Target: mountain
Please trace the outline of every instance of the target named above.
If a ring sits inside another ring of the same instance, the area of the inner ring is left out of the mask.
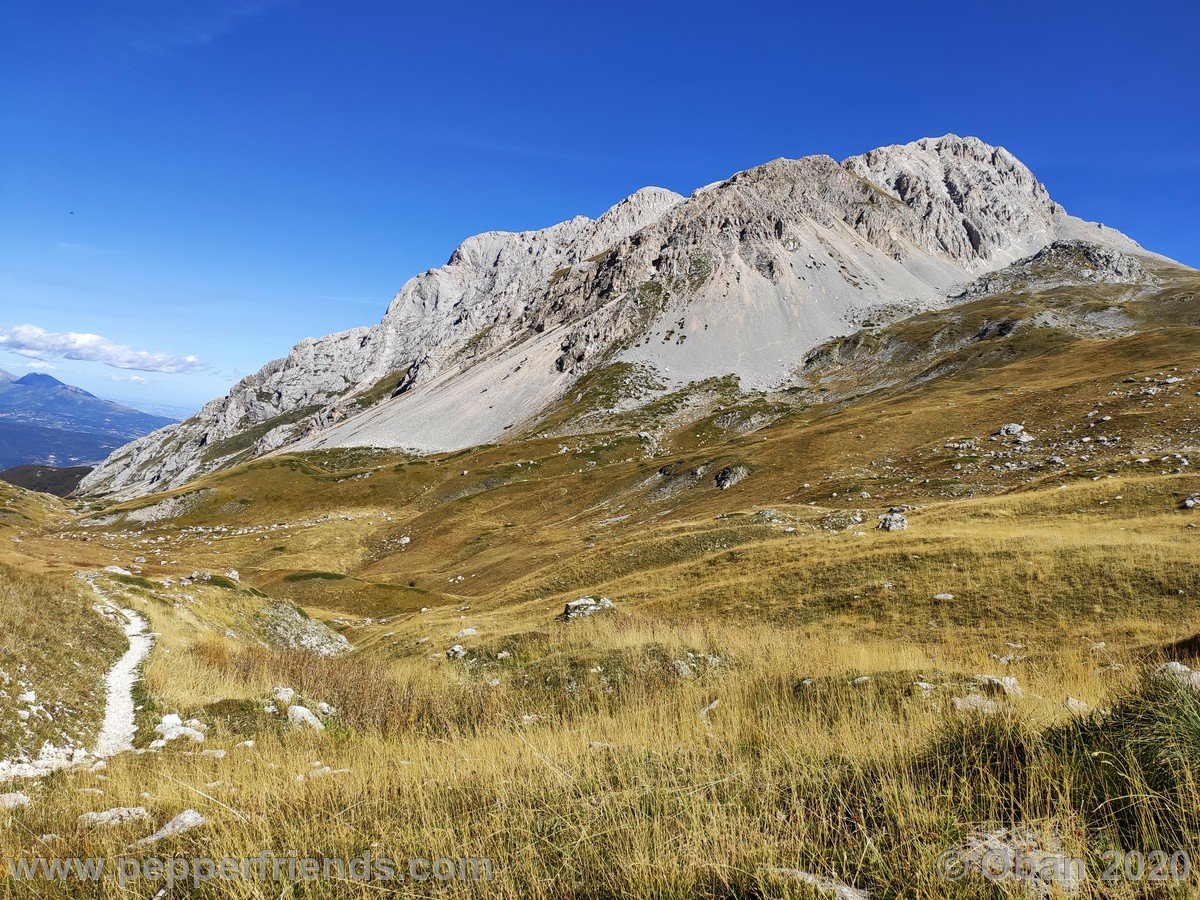
[[[0,369],[0,384],[12,382],[17,380],[15,376],[8,372]]]
[[[491,232],[466,239],[443,266],[414,277],[398,291],[379,324],[298,343],[288,357],[273,361],[184,422],[123,447],[85,478],[80,491],[122,498],[183,484],[204,473],[278,450],[360,446],[400,448],[422,453],[453,450],[538,431],[548,415],[583,379],[608,369],[618,374],[621,403],[643,405],[690,384],[733,376],[742,391],[775,392],[803,378],[807,354],[829,339],[962,302],[970,285],[1050,247],[1087,245],[1112,258],[1160,260],[1117,231],[1070,216],[1012,153],[974,138],[950,135],[877,149],[839,162],[825,156],[775,160],[683,197],[661,188],[643,188],[594,220],[581,217],[535,232]]]
[[[174,420],[141,412],[111,401],[101,399],[80,388],[66,384],[48,374],[30,373],[19,378],[0,379],[0,468],[35,464],[63,465],[67,464],[86,465],[98,462],[126,443],[167,425],[174,424]]]

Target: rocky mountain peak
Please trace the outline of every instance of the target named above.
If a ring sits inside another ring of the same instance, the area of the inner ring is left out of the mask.
[[[899,200],[919,215],[946,254],[976,269],[1008,253],[1017,245],[1028,249],[1031,237],[1036,242],[1052,230],[1052,221],[1058,209],[1032,172],[1004,148],[991,146],[976,138],[950,135],[880,148],[844,160],[841,166]]]

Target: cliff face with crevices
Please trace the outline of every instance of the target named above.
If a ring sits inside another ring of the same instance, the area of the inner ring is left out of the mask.
[[[775,160],[683,197],[659,188],[644,188],[594,220],[581,217],[535,232],[481,234],[463,242],[445,265],[416,276],[400,288],[380,323],[297,344],[288,357],[271,362],[185,422],[159,431],[117,451],[83,482],[80,493],[128,497],[185,483],[203,472],[285,447],[385,446],[427,451],[454,449],[516,432],[594,366],[616,359],[642,363],[674,382],[732,373],[748,387],[767,388],[785,381],[812,348],[876,315],[915,312],[943,304],[974,280],[1061,240],[1084,240],[1127,255],[1145,252],[1115,231],[1067,216],[1028,169],[1005,149],[951,135],[869,151],[839,163],[826,156]]]

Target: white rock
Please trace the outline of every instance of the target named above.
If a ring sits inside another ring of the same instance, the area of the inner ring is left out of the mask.
[[[1085,715],[1091,712],[1091,707],[1087,704],[1073,697],[1069,696],[1064,700],[1064,705],[1067,710],[1074,715]]]
[[[1159,666],[1156,672],[1162,677],[1170,679],[1195,690],[1200,691],[1200,671],[1196,671],[1177,661],[1169,661]]]
[[[1016,676],[1005,676],[1001,677],[990,675],[982,674],[974,676],[973,680],[978,684],[992,691],[1017,700],[1022,697],[1023,691]]]
[[[142,822],[151,820],[149,814],[144,807],[118,807],[103,811],[82,813],[77,820],[77,826],[81,828],[102,827],[116,826],[132,822]]]
[[[135,842],[132,846],[137,847],[149,845],[170,837],[198,828],[206,824],[205,818],[195,810],[188,808],[173,818],[157,831],[147,837]]]
[[[965,696],[952,698],[952,703],[955,709],[961,712],[977,712],[985,714],[993,714],[1000,711],[1000,706],[996,701],[986,698],[979,694],[973,693]]]
[[[28,795],[21,791],[0,794],[0,809],[13,810],[30,804],[31,800]]]
[[[293,705],[288,707],[287,712],[287,719],[294,726],[311,728],[317,730],[324,730],[324,725],[311,710],[306,707],[298,705]]]
[[[204,733],[198,728],[193,726],[201,724],[195,720],[189,720],[189,724],[184,724],[179,716],[175,714],[170,714],[163,717],[159,724],[154,729],[165,743],[181,739],[186,739],[195,743],[202,743],[206,740]]]
[[[290,703],[296,695],[295,690],[289,687],[283,686],[278,686],[273,689],[271,696],[276,702],[285,705]]]

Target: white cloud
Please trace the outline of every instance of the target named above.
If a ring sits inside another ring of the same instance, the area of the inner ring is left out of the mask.
[[[126,376],[114,374],[106,374],[105,377],[112,382],[129,382],[144,385],[150,383],[148,379],[140,375],[134,375]]]
[[[48,357],[97,362],[119,369],[172,373],[196,373],[205,368],[196,356],[176,356],[166,353],[135,350],[96,334],[69,332],[50,332],[34,325],[22,324],[10,329],[0,328],[0,348],[27,357],[41,360]]]

